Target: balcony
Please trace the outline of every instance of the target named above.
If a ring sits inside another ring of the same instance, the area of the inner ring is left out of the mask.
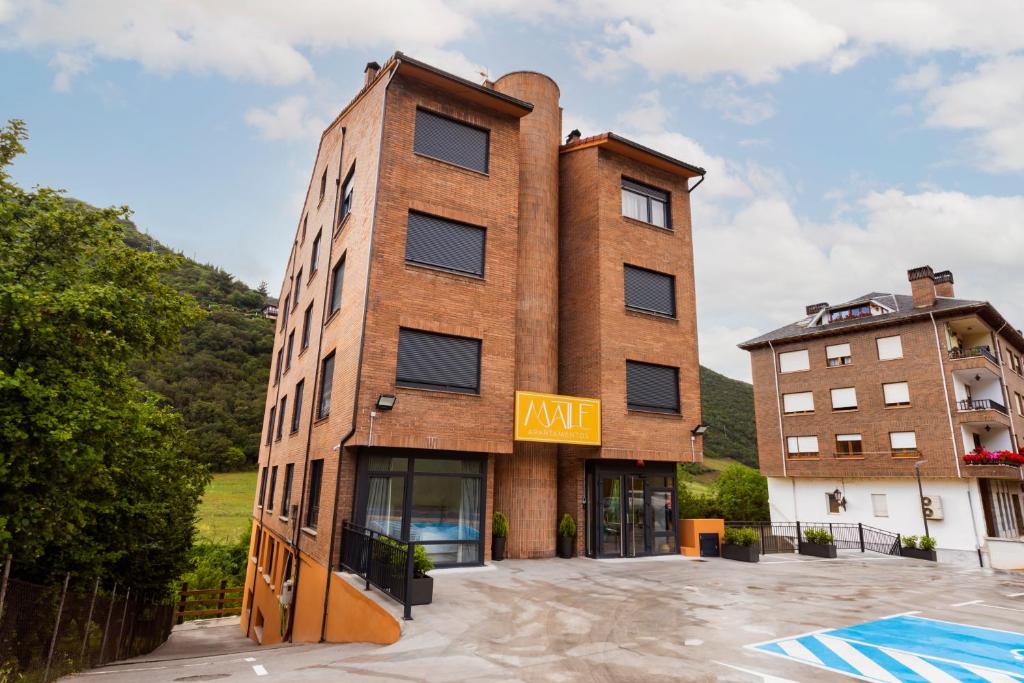
[[[997,401],[989,399],[968,399],[957,402],[958,411],[963,412],[992,410],[1008,416],[1009,414],[1007,408],[1001,403]]]
[[[949,350],[949,358],[952,360],[959,360],[971,358],[985,358],[996,366],[1000,365],[999,359],[992,351],[990,346],[979,346],[955,348]]]

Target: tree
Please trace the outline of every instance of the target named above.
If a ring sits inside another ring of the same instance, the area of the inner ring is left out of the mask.
[[[136,250],[124,243],[128,207],[98,209],[70,200],[51,188],[24,191],[11,181],[8,169],[15,156],[24,152],[25,125],[15,120],[0,130],[0,555],[13,554],[15,576],[46,583],[69,571],[85,583],[98,574],[144,592],[165,588],[187,565],[198,501],[208,477],[177,414],[159,396],[143,388],[127,369],[130,362],[146,359],[179,344],[182,328],[196,323],[201,313],[193,298],[178,293],[160,278],[181,260],[174,255]]]
[[[713,486],[713,494],[724,518],[728,520],[747,521],[767,521],[769,516],[767,480],[757,471],[738,463],[729,465],[722,470],[718,479]]]

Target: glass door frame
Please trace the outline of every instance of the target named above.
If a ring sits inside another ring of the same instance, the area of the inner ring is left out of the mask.
[[[654,515],[651,499],[652,493],[670,492],[669,504],[672,511],[677,511],[676,462],[646,462],[615,460],[589,460],[585,466],[587,538],[588,557],[600,558],[639,557],[653,555],[676,554],[679,548],[679,520],[674,516],[672,532],[654,532]],[[604,522],[603,518],[604,502],[602,482],[609,479],[619,479],[619,518],[620,522],[619,549],[617,553],[604,552],[603,543]],[[643,484],[643,547],[630,555],[627,546],[634,532],[629,523],[629,485],[632,478],[640,478]],[[672,549],[669,553],[656,552],[658,538],[672,538]],[[671,488],[653,485],[653,478],[671,477]]]

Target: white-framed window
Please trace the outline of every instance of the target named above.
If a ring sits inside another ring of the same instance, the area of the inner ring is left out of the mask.
[[[893,455],[900,456],[904,456],[917,455],[917,449],[916,432],[912,431],[905,431],[901,432],[890,432],[890,446]]]
[[[887,494],[871,494],[873,514],[876,517],[888,517]]]
[[[863,442],[861,434],[836,434],[836,457],[859,457],[863,455]]]
[[[791,436],[787,438],[787,451],[790,456],[817,456],[820,452],[817,436]]]
[[[814,411],[813,392],[801,392],[797,393],[784,394],[783,398],[784,414],[791,414],[810,413]]]
[[[809,353],[806,349],[803,350],[778,353],[779,373],[788,373],[792,372],[805,371],[810,369]]]
[[[832,410],[855,410],[858,406],[855,387],[847,387],[845,388],[837,388],[831,390]]]
[[[834,367],[852,364],[852,355],[850,343],[844,343],[827,346],[826,350],[827,366]]]
[[[888,360],[899,359],[903,357],[902,341],[900,334],[894,336],[884,337],[876,339],[879,360]]]
[[[883,383],[883,393],[886,407],[899,406],[905,406],[910,405],[910,401],[909,386],[907,382]]]
[[[825,495],[827,500],[826,502],[827,514],[840,514],[840,508],[839,501],[834,497],[832,493],[826,491]]]

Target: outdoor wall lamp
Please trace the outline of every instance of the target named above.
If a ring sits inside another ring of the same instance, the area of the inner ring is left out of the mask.
[[[702,423],[700,423],[693,429],[691,431],[692,436],[702,436],[708,431],[709,425]]]
[[[378,398],[376,404],[376,408],[383,411],[388,411],[393,409],[398,398],[394,395],[381,394]]]

